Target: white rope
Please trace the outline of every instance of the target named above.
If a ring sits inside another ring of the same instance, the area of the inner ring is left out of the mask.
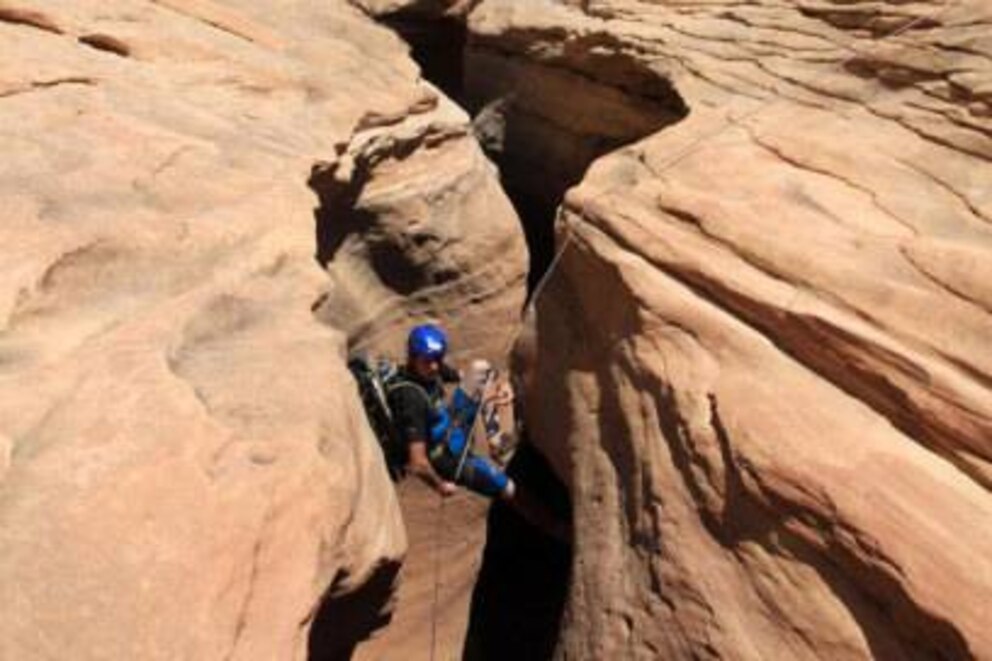
[[[434,661],[436,657],[437,637],[438,608],[441,577],[441,565],[440,558],[442,546],[444,512],[445,496],[439,496],[440,501],[438,509],[436,534],[434,544],[434,581],[433,598],[431,610],[431,627],[430,660]]]

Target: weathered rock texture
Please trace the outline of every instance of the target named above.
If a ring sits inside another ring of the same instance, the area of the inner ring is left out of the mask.
[[[0,3],[0,205],[3,211],[0,275],[0,659],[302,659],[333,658],[374,622],[406,544],[399,509],[342,362],[346,338],[315,321],[310,308],[329,285],[315,259],[314,196],[307,185],[312,163],[339,155],[371,126],[394,125],[403,137],[412,124],[451,123],[452,110],[437,111],[434,93],[422,85],[401,41],[341,2],[221,2],[206,0],[27,0]],[[425,148],[448,154],[465,171],[433,175],[475,186],[488,172],[469,149],[449,138]],[[344,597],[372,576],[371,592]],[[398,170],[423,159],[416,149],[406,162],[388,165]],[[332,599],[318,612],[321,597],[332,584]]]
[[[389,625],[376,631],[372,638],[356,649],[355,661],[385,661],[393,659],[460,659],[467,629],[471,594],[477,577],[486,536],[485,517],[489,501],[463,490],[441,504],[438,494],[419,481],[411,478],[403,482],[398,488],[400,502],[408,532],[409,546],[400,574],[395,606]]]
[[[445,99],[433,113],[409,116],[402,123],[360,130],[343,150],[339,159],[316,170],[310,184],[320,195],[322,207],[318,210],[319,258],[331,276],[332,286],[317,315],[347,332],[354,347],[401,353],[410,324],[427,319],[439,320],[452,336],[453,356],[480,355],[501,361],[516,330],[525,294],[527,252],[517,216],[501,188],[495,167],[485,158],[474,137],[466,113]]]
[[[448,17],[462,18],[482,0],[351,0],[352,4],[372,16],[379,18],[400,14],[417,15],[433,19]]]
[[[557,239],[568,247],[538,306],[536,384],[527,401],[532,435],[573,493],[576,539],[572,583],[557,653],[560,658],[986,658],[992,656],[988,609],[992,599],[992,182],[991,13],[987,3],[673,3],[608,0],[557,5],[533,0],[487,0],[469,19],[490,44],[517,43],[507,56],[602,79],[598,61],[622,66],[613,76],[622,92],[626,61],[635,61],[669,82],[691,111],[686,119],[599,162],[567,197]],[[569,52],[577,43],[593,43],[590,53]],[[579,116],[583,96],[570,99]]]
[[[533,288],[549,264],[554,242],[551,220],[566,190],[579,182],[592,160],[681,120],[688,108],[667,77],[656,74],[649,61],[628,50],[609,31],[598,29],[575,29],[575,18],[567,12],[533,12],[529,5],[512,6],[498,3],[484,5],[471,15],[465,55],[464,94],[468,106],[476,112],[475,124],[483,145],[500,165],[506,187],[523,216],[533,257],[530,283]],[[520,23],[514,21],[517,14],[527,16]]]

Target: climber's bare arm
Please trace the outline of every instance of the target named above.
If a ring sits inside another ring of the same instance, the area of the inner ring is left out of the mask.
[[[414,474],[443,496],[448,496],[454,493],[456,489],[456,485],[443,479],[434,469],[429,460],[427,450],[427,443],[423,441],[414,441],[409,444],[409,453],[408,470]]]

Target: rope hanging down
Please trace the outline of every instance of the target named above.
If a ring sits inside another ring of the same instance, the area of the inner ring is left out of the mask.
[[[439,512],[437,518],[437,522],[434,547],[434,576],[433,597],[431,615],[431,624],[430,659],[433,661],[436,657],[437,631],[437,608],[439,599],[440,583],[440,557],[441,553],[443,532],[444,532],[443,526],[444,496],[440,497]]]

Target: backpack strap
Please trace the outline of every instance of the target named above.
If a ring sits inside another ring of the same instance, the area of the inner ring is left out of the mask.
[[[409,388],[419,392],[424,399],[428,406],[432,406],[432,400],[426,389],[422,386],[408,379],[397,376],[389,380],[385,385],[385,389],[388,394],[405,388]]]
[[[444,404],[444,399],[440,396],[435,397],[422,385],[400,374],[385,385],[387,392],[392,393],[406,388],[411,389],[419,393],[428,409],[434,413],[439,406],[445,410],[440,415],[440,420],[436,420],[434,414],[430,415],[428,426],[428,447],[434,449],[447,447],[450,436],[455,427],[454,422],[448,409]],[[443,438],[438,437],[438,433],[443,433]],[[440,430],[437,425],[444,425]]]
[[[393,414],[389,405],[383,369],[374,363],[367,355],[355,354],[348,359],[348,367],[355,380],[366,417],[382,451],[387,471],[394,482],[403,478],[406,460],[394,430]]]

